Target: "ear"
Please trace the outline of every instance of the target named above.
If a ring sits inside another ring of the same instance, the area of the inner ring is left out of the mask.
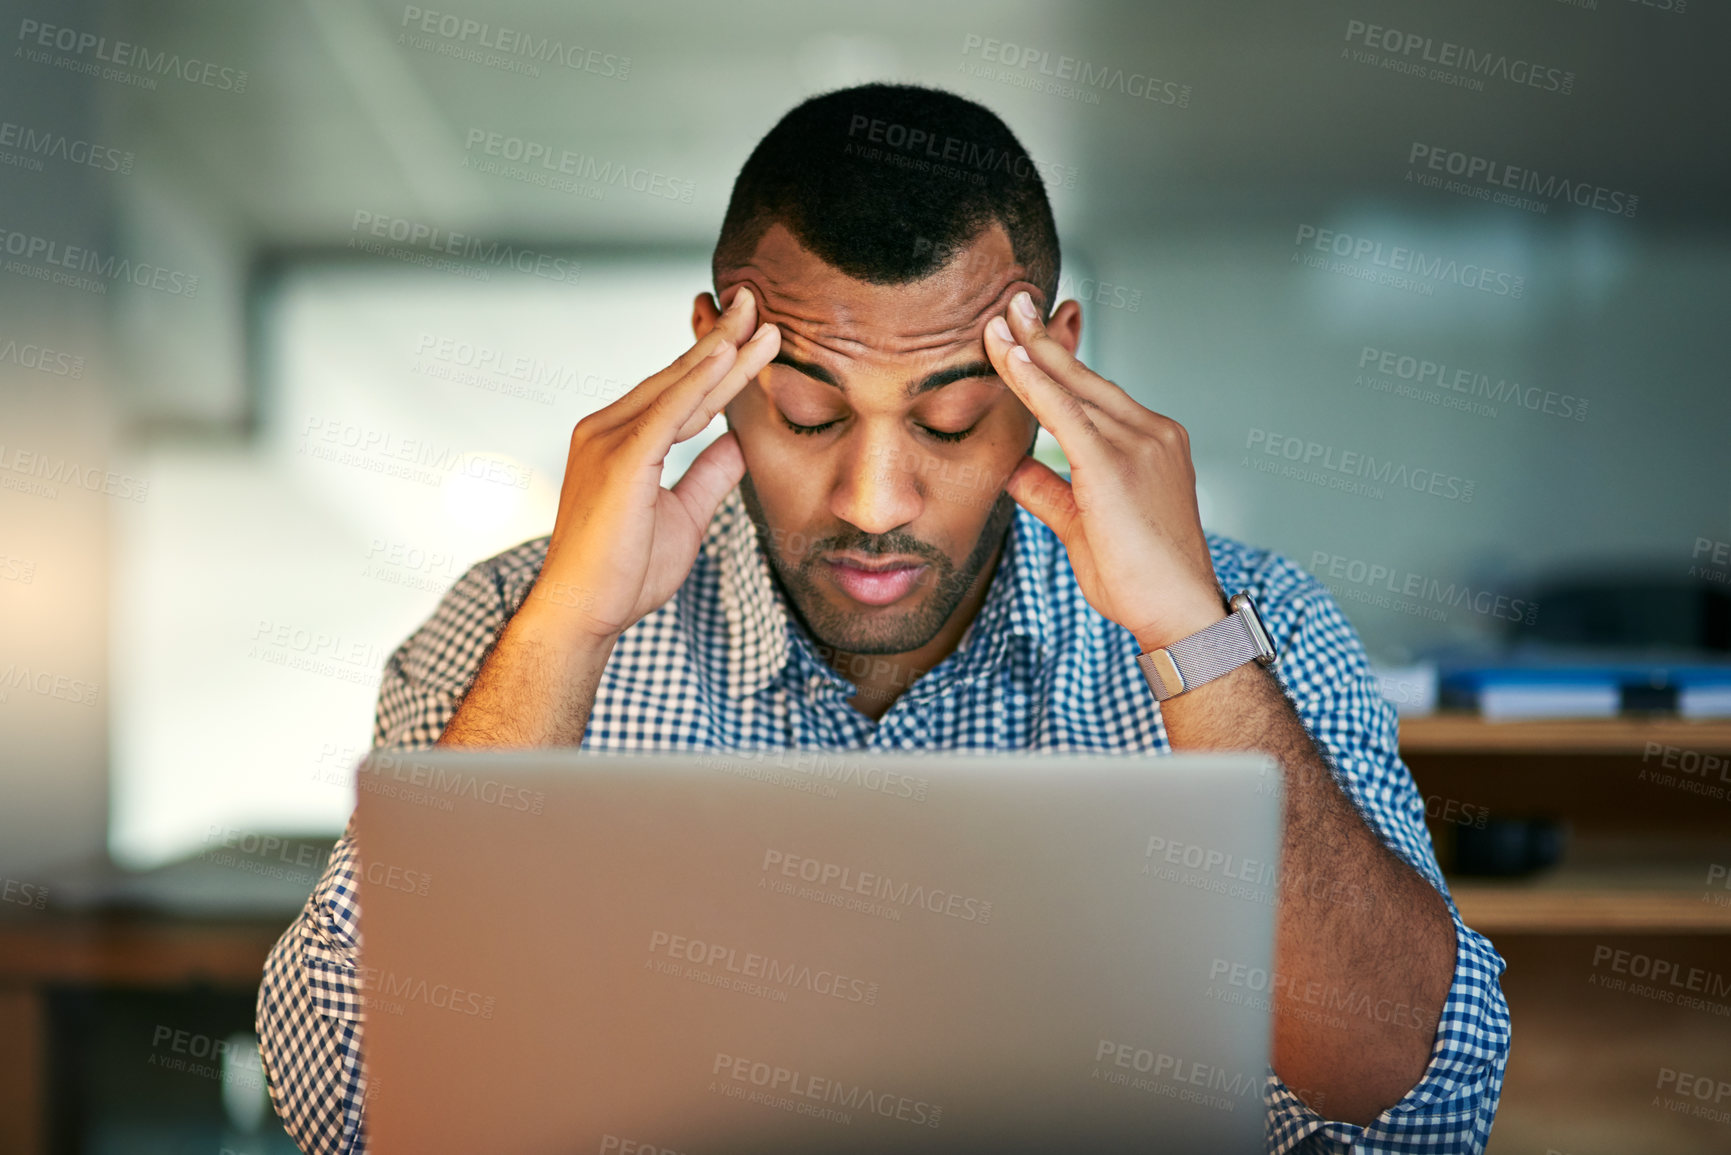
[[[1076,352],[1082,332],[1082,312],[1080,304],[1073,299],[1066,299],[1060,303],[1046,323],[1047,332],[1074,356]]]
[[[694,340],[701,340],[712,329],[719,319],[722,311],[714,295],[707,291],[698,294],[694,299],[691,321]]]

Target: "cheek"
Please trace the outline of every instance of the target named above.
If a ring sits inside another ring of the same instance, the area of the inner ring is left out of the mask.
[[[924,490],[925,512],[922,520],[929,527],[928,536],[945,540],[953,554],[965,554],[972,546],[1002,493],[1007,478],[1022,458],[1027,442],[1019,424],[976,435],[979,444],[961,443],[940,456],[921,454],[919,476],[913,479]],[[966,445],[967,452],[957,452]]]
[[[1015,450],[1021,454],[1025,454],[1034,442],[1039,428],[1038,421],[1028,409],[1012,397],[1005,407],[1005,427],[1012,431],[1011,437]]]
[[[992,413],[982,426],[978,443],[969,457],[981,470],[997,478],[1005,478],[1028,453],[1038,432],[1038,423],[1026,409],[1017,404]]]
[[[766,395],[759,385],[753,382],[740,391],[723,411],[729,427],[739,442],[749,470],[774,443],[773,431],[767,426],[772,417]]]
[[[777,420],[762,389],[754,383],[742,390],[724,410],[728,424],[738,440],[746,467],[765,513],[774,528],[790,532],[810,519],[810,509],[821,498],[821,487],[816,484],[820,464],[810,452],[802,453],[799,440],[783,435],[772,424]]]

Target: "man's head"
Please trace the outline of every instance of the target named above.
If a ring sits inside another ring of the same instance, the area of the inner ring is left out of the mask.
[[[701,294],[694,305],[693,330],[705,334],[742,284],[751,287],[762,319],[779,325],[781,354],[726,407],[749,471],[741,488],[775,572],[808,628],[822,644],[848,654],[906,654],[930,644],[983,589],[1014,509],[1001,486],[1035,441],[1036,421],[997,377],[984,352],[983,329],[1019,289],[1029,291],[1043,313],[1050,310],[1059,272],[1055,226],[1038,174],[1008,128],[989,110],[952,94],[905,86],[871,85],[818,96],[789,112],[755,149],[736,182],[714,257],[715,295]],[[1067,301],[1047,321],[1052,334],[1073,349],[1080,334],[1080,307]]]

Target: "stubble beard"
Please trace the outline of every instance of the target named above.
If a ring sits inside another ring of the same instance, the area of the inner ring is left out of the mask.
[[[787,562],[773,544],[775,540],[748,472],[739,483],[744,505],[756,528],[760,547],[783,594],[803,626],[819,644],[841,654],[892,655],[916,651],[937,637],[1006,538],[1016,506],[1007,493],[998,493],[975,545],[959,567],[940,549],[899,530],[876,536],[853,530],[813,541],[794,565]],[[914,608],[900,614],[883,612],[853,613],[836,607],[820,586],[835,589],[816,575],[824,554],[845,550],[864,554],[920,556],[930,568],[921,585],[930,589]]]

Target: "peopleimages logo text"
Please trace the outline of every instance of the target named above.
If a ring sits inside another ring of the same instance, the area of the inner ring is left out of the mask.
[[[1421,385],[1482,398],[1500,404],[1516,405],[1529,410],[1576,421],[1585,421],[1589,401],[1576,395],[1547,390],[1504,378],[1493,380],[1485,373],[1399,352],[1366,345],[1362,347],[1358,363],[1360,369],[1373,368],[1376,372]]]
[[[1525,278],[1472,262],[1463,263],[1452,258],[1408,247],[1300,223],[1294,241],[1295,248],[1308,248],[1348,260],[1415,276],[1514,299],[1524,297]],[[1299,260],[1299,253],[1294,251],[1293,260]]]
[[[22,343],[12,338],[6,338],[0,345],[0,364],[10,363],[20,367],[58,376],[77,378],[84,376],[85,357],[26,342]]]
[[[475,153],[525,166],[603,186],[611,185],[663,199],[689,204],[694,199],[695,183],[643,167],[597,158],[594,154],[573,151],[544,141],[537,141],[476,127],[468,130],[465,137],[465,166]]]
[[[1466,607],[1477,613],[1503,620],[1531,625],[1536,623],[1539,605],[1531,600],[1510,597],[1484,588],[1475,589],[1468,583],[1446,582],[1384,564],[1318,550],[1312,552],[1308,568],[1314,573],[1407,598],[1425,600],[1456,608]]]
[[[510,269],[556,282],[576,284],[581,276],[581,262],[497,241],[486,241],[476,236],[409,219],[357,209],[352,220],[350,246],[355,247],[366,237],[373,237],[433,254],[445,255],[480,265]]]
[[[24,47],[19,50],[50,49],[159,77],[172,76],[185,82],[236,93],[244,93],[249,82],[247,71],[165,51],[154,51],[142,45],[110,38],[76,28],[44,23],[31,19],[21,19],[17,39]]]
[[[44,269],[44,275],[51,270],[68,270],[102,279],[95,281],[79,279],[81,288],[94,288],[105,294],[107,282],[125,282],[179,296],[196,297],[199,286],[199,277],[182,271],[110,254],[106,256],[91,248],[68,244],[52,238],[10,229],[0,226],[0,253],[24,263],[21,268],[7,270],[18,272],[31,265]]]
[[[830,969],[785,960],[722,943],[693,938],[655,929],[651,935],[649,953],[713,969],[783,987],[799,989],[849,1002],[876,1005],[880,984]]]
[[[556,64],[568,69],[623,81],[628,79],[632,64],[631,56],[605,52],[545,36],[538,36],[522,30],[413,6],[404,6],[400,26],[410,32],[436,37],[456,45],[470,46],[537,63]]]
[[[16,473],[56,486],[63,485],[92,492],[100,492],[117,499],[143,502],[148,494],[149,482],[107,469],[79,463],[73,459],[35,450],[23,449],[0,442],[0,473]],[[57,496],[51,493],[42,496]]]
[[[1410,468],[1404,463],[1358,450],[1351,450],[1259,428],[1250,428],[1245,448],[1314,468],[1374,483],[1469,503],[1475,494],[1476,481],[1422,467]]]
[[[1548,202],[1565,201],[1581,207],[1632,218],[1637,210],[1639,197],[1625,191],[1567,178],[1440,146],[1414,141],[1409,150],[1408,164],[1481,184],[1497,190],[1505,189],[1530,195]]]
[[[1072,166],[1043,162],[1025,153],[1013,152],[940,132],[929,127],[911,126],[855,113],[851,116],[847,134],[851,142],[859,138],[913,156],[959,166],[976,172],[997,171],[1023,180],[1037,175],[1053,186],[1076,187],[1077,170]],[[933,244],[923,236],[915,240],[914,253],[931,250]]]
[[[752,1085],[774,1095],[829,1104],[846,1110],[867,1112],[881,1117],[934,1128],[940,1126],[943,1110],[941,1106],[908,1096],[863,1085],[815,1075],[747,1057],[717,1052],[710,1074],[719,1080],[731,1080]],[[768,1100],[768,1105],[781,1106],[776,1100]]]
[[[963,56],[967,57],[977,52],[981,60],[1063,81],[1072,81],[1084,90],[1108,91],[1161,104],[1188,107],[1191,95],[1191,85],[1120,67],[1099,65],[1087,60],[1060,54],[1055,57],[1049,51],[971,32],[964,35]]]
[[[1471,76],[1501,80],[1563,95],[1572,94],[1575,78],[1574,72],[1497,52],[1472,47],[1418,33],[1404,31],[1349,18],[1343,39],[1348,43],[1437,66]]]
[[[132,173],[135,158],[132,152],[78,138],[70,137],[63,133],[8,121],[0,121],[0,149],[18,149],[23,157],[35,159],[46,158],[124,175]],[[0,163],[5,163],[4,154],[0,154]]]
[[[983,925],[991,920],[992,902],[909,881],[774,849],[767,849],[760,868],[765,874],[776,872],[786,877],[904,907],[917,906],[932,912]]]

